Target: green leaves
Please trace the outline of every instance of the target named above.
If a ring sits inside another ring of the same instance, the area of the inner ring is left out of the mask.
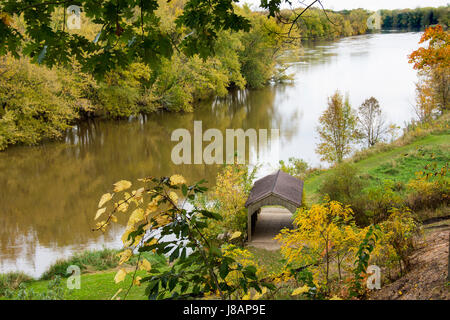
[[[356,254],[355,267],[353,271],[354,277],[350,291],[350,296],[355,297],[359,296],[362,289],[361,281],[363,278],[362,274],[366,272],[371,253],[373,250],[378,237],[377,233],[374,231],[380,231],[380,227],[377,225],[371,225],[368,230],[364,238],[359,245],[358,250]]]
[[[205,210],[199,210],[201,211],[196,211],[200,213],[201,213],[204,217],[216,220],[222,220],[223,218],[220,214],[213,212]]]
[[[189,0],[185,3],[183,13],[176,19],[177,29],[170,35],[162,31],[160,19],[155,11],[159,8],[157,0],[138,1],[134,0],[108,0],[100,2],[93,0],[84,0],[73,3],[80,6],[83,15],[102,28],[93,39],[86,32],[81,34],[67,29],[66,20],[68,16],[62,12],[67,9],[64,2],[49,2],[45,0],[36,0],[31,3],[25,0],[5,0],[0,6],[0,56],[10,53],[16,56],[23,54],[33,57],[39,56],[34,61],[51,67],[56,64],[68,64],[73,56],[83,66],[83,70],[92,73],[99,79],[108,71],[120,67],[124,68],[137,60],[157,68],[163,58],[171,58],[175,47],[180,47],[189,57],[198,54],[203,58],[213,55],[217,34],[220,30],[249,31],[250,21],[234,12],[234,0]],[[10,17],[23,14],[27,42],[25,46],[20,46],[24,36],[19,31],[20,29],[10,22]]]

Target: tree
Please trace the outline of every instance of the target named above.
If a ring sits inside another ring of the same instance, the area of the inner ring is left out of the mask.
[[[295,157],[290,157],[287,163],[283,160],[279,161],[279,169],[291,175],[300,179],[305,179],[308,168],[309,167],[307,162],[301,159],[293,158]]]
[[[386,125],[386,121],[378,101],[376,98],[372,97],[365,100],[363,104],[359,107],[358,116],[358,127],[359,131],[362,135],[362,139],[366,141],[368,147],[374,146],[378,142],[380,141],[387,130]]]
[[[219,32],[223,30],[237,31],[249,31],[251,21],[234,11],[237,0],[186,0],[179,8],[181,12],[176,19],[176,29],[165,32],[161,27],[165,22],[156,15],[159,8],[158,0],[107,0],[103,1],[91,0],[70,1],[66,0],[5,0],[0,3],[0,55],[11,54],[17,58],[21,55],[33,57],[33,62],[42,63],[50,67],[58,64],[69,65],[73,57],[83,66],[83,71],[88,71],[98,76],[102,76],[108,71],[118,67],[125,68],[132,63],[138,61],[155,67],[159,66],[162,60],[171,56],[174,51],[183,51],[187,56],[200,55],[203,59],[212,55]],[[66,11],[68,5],[78,5],[82,10],[82,16],[92,20],[99,28],[95,38],[89,38],[67,29],[66,25],[67,17],[71,12]],[[269,17],[273,17],[280,12],[280,6],[289,0],[261,0],[260,6],[266,10]],[[313,5],[321,2],[318,0],[312,1],[292,22],[292,27],[300,16]],[[23,22],[19,25],[12,20],[16,16],[23,17]]]
[[[393,123],[388,124],[387,133],[389,137],[389,141],[392,143],[398,136],[399,131],[401,128],[401,127]]]
[[[357,139],[356,124],[356,117],[350,105],[347,96],[344,102],[342,95],[337,90],[334,95],[328,98],[328,107],[319,119],[320,125],[317,129],[321,142],[315,151],[322,156],[321,160],[330,162],[331,163],[340,163],[346,155],[351,152],[351,144]]]
[[[301,264],[318,265],[315,282],[323,282],[327,287],[329,283],[330,266],[334,259],[339,270],[343,261],[357,244],[360,230],[356,228],[353,222],[352,211],[349,206],[345,206],[335,201],[329,201],[323,204],[314,204],[309,210],[301,209],[298,213],[293,224],[297,227],[294,230],[284,229],[274,238],[281,242],[281,252],[285,258],[287,264]]]
[[[450,109],[450,32],[444,31],[442,26],[438,25],[437,26],[426,29],[419,43],[422,44],[428,41],[428,47],[421,47],[413,52],[409,57],[409,62],[414,64],[414,69],[418,70],[421,78],[422,78],[417,87],[418,97],[417,102],[417,107],[420,114],[424,115],[424,121],[429,120],[434,111],[443,112]]]

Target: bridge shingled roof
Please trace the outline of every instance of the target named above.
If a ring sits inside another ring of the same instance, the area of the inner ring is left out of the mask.
[[[274,195],[292,203],[298,207],[301,205],[302,201],[303,181],[296,178],[280,170],[256,181],[245,204],[245,208],[261,200],[270,195]]]

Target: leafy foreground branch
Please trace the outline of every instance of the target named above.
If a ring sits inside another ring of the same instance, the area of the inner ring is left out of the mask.
[[[268,272],[256,262],[251,252],[238,246],[245,237],[239,223],[224,223],[230,208],[200,205],[206,201],[213,201],[214,197],[208,200],[202,181],[189,186],[180,174],[169,177],[139,179],[140,186],[137,190],[129,191],[133,183],[123,180],[116,183],[112,192],[103,194],[95,219],[105,216],[104,220],[97,223],[95,230],[105,231],[112,223],[117,222],[117,214],[131,212],[122,239],[125,248],[119,253],[121,267],[113,279],[120,284],[126,279],[131,284],[126,288],[121,288],[113,298],[117,297],[124,290],[126,298],[132,287],[146,285],[145,294],[150,299],[179,299],[200,298],[245,299],[273,298],[282,296],[287,292],[289,298],[312,299],[343,298],[364,298],[367,292],[365,286],[369,260],[381,266],[391,267],[398,264],[401,270],[408,267],[408,257],[413,247],[412,239],[419,229],[408,209],[392,209],[389,218],[376,226],[361,228],[355,225],[353,209],[338,202],[325,199],[325,203],[313,205],[310,209],[303,208],[299,211],[294,222],[296,228],[292,230],[284,229],[276,238],[282,242],[281,253],[284,257],[280,270]],[[144,252],[151,252],[166,258],[170,264],[168,268],[156,267],[143,257]],[[221,188],[224,192],[214,193],[218,202],[228,191],[228,183],[223,183]],[[233,179],[237,176],[225,168],[224,179]],[[138,262],[132,267],[127,262],[132,259]],[[228,235],[217,234],[226,230]]]
[[[212,295],[218,296],[222,299],[241,298],[252,288],[261,294],[264,287],[269,288],[274,287],[267,283],[261,283],[256,275],[257,268],[252,265],[245,266],[231,255],[226,253],[227,247],[217,247],[207,240],[204,230],[210,221],[223,219],[219,214],[194,207],[190,210],[184,209],[188,199],[193,200],[199,194],[204,193],[207,189],[201,185],[204,181],[188,186],[183,176],[175,175],[171,177],[139,179],[143,186],[130,193],[125,191],[132,187],[131,182],[123,180],[116,183],[113,192],[104,194],[100,200],[96,218],[98,218],[107,212],[106,219],[97,223],[96,230],[105,231],[110,224],[117,221],[116,213],[132,211],[129,217],[127,227],[122,237],[124,249],[120,254],[120,264],[127,262],[134,255],[138,255],[138,262],[134,270],[120,269],[115,276],[116,283],[122,282],[129,273],[133,280],[129,289],[134,285],[147,285],[145,292],[150,299],[169,299],[197,297]],[[149,261],[140,257],[141,253],[149,251],[162,255],[167,255],[171,266],[168,270],[161,271],[153,269]],[[145,277],[138,276],[137,271],[145,271]],[[120,198],[117,203],[111,204],[112,198]],[[185,199],[179,201],[180,191]],[[235,237],[241,236],[238,231]]]

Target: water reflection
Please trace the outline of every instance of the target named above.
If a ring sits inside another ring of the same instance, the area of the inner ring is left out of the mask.
[[[210,128],[216,128],[224,132],[228,128],[280,129],[280,158],[300,157],[315,165],[320,163],[314,151],[316,141],[315,128],[319,117],[326,105],[326,98],[337,89],[350,93],[350,102],[357,107],[366,97],[374,96],[379,100],[390,121],[400,124],[411,117],[410,103],[414,100],[415,73],[407,62],[406,55],[415,48],[420,37],[418,33],[354,36],[334,42],[323,42],[305,45],[303,55],[291,63],[290,72],[295,73],[295,82],[251,91],[247,90],[235,91],[224,97],[200,103],[192,114],[171,114],[163,113],[121,121],[91,121],[78,125],[68,132],[63,142],[48,143],[35,147],[14,147],[0,154],[0,272],[19,270],[38,276],[57,259],[87,248],[119,247],[120,226],[113,228],[105,235],[91,232],[94,212],[100,195],[116,181],[125,178],[130,180],[149,175],[159,176],[182,172],[191,182],[204,178],[214,185],[218,167],[209,165],[175,165],[170,161],[171,150],[176,143],[170,141],[172,131],[178,128],[187,128],[193,136],[193,120],[202,120],[203,132]],[[266,152],[261,162],[268,164],[260,174],[267,173],[275,167],[275,155]],[[253,156],[256,150],[247,150]]]

